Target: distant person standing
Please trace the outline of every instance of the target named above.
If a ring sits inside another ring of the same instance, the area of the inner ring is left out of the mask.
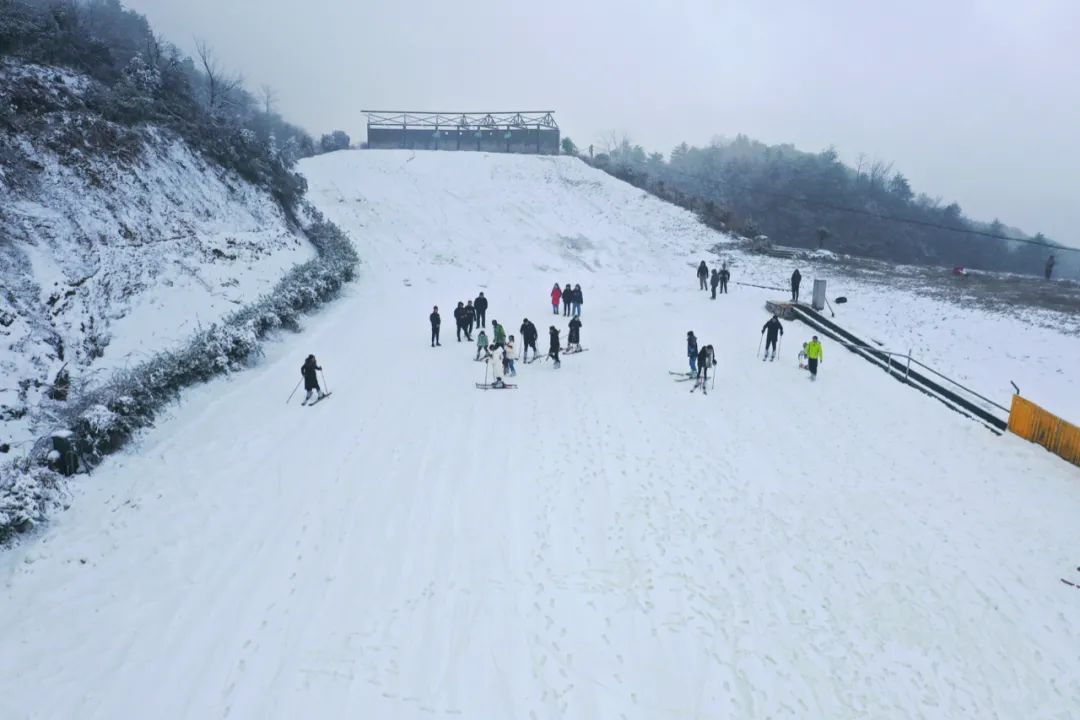
[[[493,344],[500,347],[504,346],[506,343],[506,333],[504,328],[497,321],[493,319]]]
[[[477,325],[480,327],[486,327],[486,311],[488,308],[488,301],[483,292],[480,292],[473,305],[475,312]]]
[[[720,290],[721,294],[728,294],[728,282],[730,278],[730,272],[724,264],[719,274],[720,286]]]
[[[558,283],[555,284],[551,292],[551,299],[553,310],[553,314],[558,315],[559,311],[560,302],[562,295],[562,291]]]
[[[512,376],[516,376],[515,357],[515,337],[510,335],[506,344],[504,347],[504,360],[507,373]]]
[[[465,316],[466,312],[465,307],[463,302],[459,301],[458,304],[453,313],[455,319],[457,332],[457,341],[461,343],[461,335],[464,332],[468,341],[472,340],[470,332],[466,330]]]
[[[538,331],[534,324],[525,317],[520,329],[523,339],[524,345],[522,357],[523,362],[528,362],[528,352],[530,348],[534,351],[534,361],[538,353],[536,344],[538,337]]]
[[[764,325],[761,332],[766,335],[765,350],[762,359],[764,361],[768,359],[775,360],[776,354],[778,337],[783,335],[783,326],[775,313],[770,320]],[[770,346],[772,352],[770,357]]]
[[[1045,269],[1045,279],[1050,280],[1052,275],[1053,269],[1056,261],[1055,257],[1052,253],[1048,258],[1046,262]]]
[[[704,260],[699,265],[697,271],[697,276],[699,280],[699,288],[704,291],[707,290],[707,282],[709,275],[709,271]]]
[[[569,323],[568,344],[566,349],[566,353],[581,352],[580,337],[580,330],[582,324],[579,318],[575,316]]]
[[[696,373],[697,369],[698,345],[697,339],[692,331],[687,332],[687,353],[691,373]]]
[[[711,299],[716,300],[717,288],[720,282],[719,272],[714,268],[711,273],[710,284],[712,292]]]
[[[581,288],[579,284],[575,284],[573,289],[572,304],[572,313],[574,317],[580,317],[583,300],[583,296]]]
[[[433,311],[430,315],[429,318],[431,326],[431,346],[434,347],[438,345],[441,346],[439,339],[441,323],[441,318],[439,314],[438,307],[434,306]]]
[[[811,379],[816,381],[817,372],[819,364],[823,361],[823,349],[817,335],[814,335],[806,347],[807,363]]]
[[[479,332],[476,342],[477,350],[475,360],[481,360],[481,354],[487,352],[488,345],[489,345],[487,336],[485,330],[481,329]]]
[[[568,282],[562,290],[563,314],[564,316],[569,317],[571,312],[571,303],[573,299],[573,291],[570,284]]]
[[[550,326],[549,331],[549,348],[548,357],[554,360],[554,363],[556,368],[560,367],[561,363],[559,358],[560,344],[561,343],[558,329],[554,326]]]
[[[796,268],[791,277],[792,302],[797,303],[799,299],[799,290],[801,282],[801,272]]]
[[[471,337],[471,335],[476,318],[476,314],[475,309],[471,300],[469,300],[465,307],[465,316],[464,314],[467,335]]]

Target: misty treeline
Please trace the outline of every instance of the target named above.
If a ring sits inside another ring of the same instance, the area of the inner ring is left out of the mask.
[[[223,67],[210,47],[200,42],[194,59],[155,35],[146,19],[115,0],[0,0],[0,58],[14,57],[37,64],[66,67],[99,81],[85,97],[88,110],[111,122],[130,127],[146,123],[173,130],[195,148],[254,183],[271,191],[284,206],[293,210],[307,188],[304,178],[292,171],[297,161],[341,140],[327,135],[319,147],[305,131],[283,120],[275,110],[275,95],[269,86],[253,92],[244,87],[242,76]],[[6,98],[0,111],[0,129],[14,133],[32,128],[50,108],[42,106],[44,96],[28,86]]]
[[[966,217],[959,206],[915,191],[906,177],[889,163],[860,157],[854,167],[843,164],[833,148],[816,154],[800,151],[790,145],[768,145],[741,135],[732,140],[716,140],[705,148],[679,144],[667,159],[660,153],[649,153],[628,139],[612,140],[590,160],[594,165],[634,185],[696,212],[708,225],[748,237],[766,235],[775,244],[807,248],[818,248],[894,262],[964,267],[1039,275],[1052,248],[991,238],[962,231],[975,231],[1010,237],[1025,237],[999,221],[980,223]],[[577,154],[578,148],[566,137],[563,150]],[[1031,239],[1042,244],[1051,242],[1040,234]],[[1058,253],[1058,263],[1072,262]]]

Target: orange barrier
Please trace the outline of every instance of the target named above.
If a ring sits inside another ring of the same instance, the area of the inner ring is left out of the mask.
[[[1011,432],[1040,445],[1076,465],[1080,465],[1080,428],[1062,419],[1018,395],[1014,394],[1009,417],[1008,428]]]

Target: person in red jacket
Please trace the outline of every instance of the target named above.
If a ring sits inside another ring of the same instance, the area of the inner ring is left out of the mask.
[[[553,309],[553,313],[557,315],[559,314],[559,308],[562,295],[562,291],[558,283],[556,282],[551,292],[551,298]]]

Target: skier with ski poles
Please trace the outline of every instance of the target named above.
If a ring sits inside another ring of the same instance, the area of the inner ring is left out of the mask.
[[[554,364],[557,369],[561,364],[559,357],[560,343],[561,343],[558,329],[554,326],[550,326],[549,331],[549,345],[548,358],[554,359]]]
[[[702,260],[697,269],[697,276],[699,280],[700,290],[707,290],[707,280],[709,276],[709,271],[704,260]]]
[[[810,372],[810,376],[812,380],[816,380],[818,367],[823,360],[823,347],[815,334],[807,345],[806,350],[808,368]]]
[[[311,405],[327,396],[322,391],[318,381],[317,372],[323,369],[318,365],[314,355],[310,354],[306,359],[301,368],[301,372],[304,382],[306,393],[305,399],[301,404],[302,406],[307,405],[311,401],[313,392],[317,393],[317,397]]]
[[[712,292],[711,299],[716,300],[717,288],[720,282],[720,276],[719,271],[714,268],[711,273],[710,284]]]
[[[525,317],[521,326],[520,331],[523,337],[524,346],[522,358],[523,362],[528,362],[527,355],[529,349],[533,349],[535,359],[538,353],[536,345],[538,337],[538,332],[534,324]]]
[[[481,327],[486,327],[486,311],[488,307],[488,300],[481,291],[474,302],[473,306],[475,310],[477,324]]]
[[[438,306],[434,306],[433,311],[430,315],[429,318],[431,326],[431,347],[441,346],[439,338],[441,323],[441,318],[438,310]]]
[[[558,283],[555,283],[550,295],[553,309],[553,314],[558,315],[559,311],[560,302],[562,295],[562,291]]]
[[[703,388],[708,381],[708,376],[709,368],[715,366],[717,363],[712,345],[705,345],[699,352],[697,358],[697,378],[695,386]]]
[[[696,373],[697,369],[698,344],[697,339],[692,331],[687,332],[687,355],[689,360],[690,374]]]
[[[784,331],[781,323],[775,313],[770,320],[764,325],[761,332],[766,335],[765,350],[762,356],[763,361],[770,359],[775,360],[776,354],[778,336],[782,336]],[[770,346],[773,350],[770,358]]]
[[[579,318],[574,316],[569,324],[568,344],[566,350],[567,353],[572,353],[581,352],[580,339],[580,329],[582,324]]]
[[[720,286],[720,290],[721,294],[728,294],[728,282],[730,278],[730,273],[724,263],[719,274]]]
[[[477,361],[481,360],[481,352],[487,353],[488,339],[485,330],[481,329],[476,340],[477,351],[475,359]]]
[[[797,304],[799,297],[799,289],[801,282],[801,272],[796,268],[791,277],[792,302]]]

